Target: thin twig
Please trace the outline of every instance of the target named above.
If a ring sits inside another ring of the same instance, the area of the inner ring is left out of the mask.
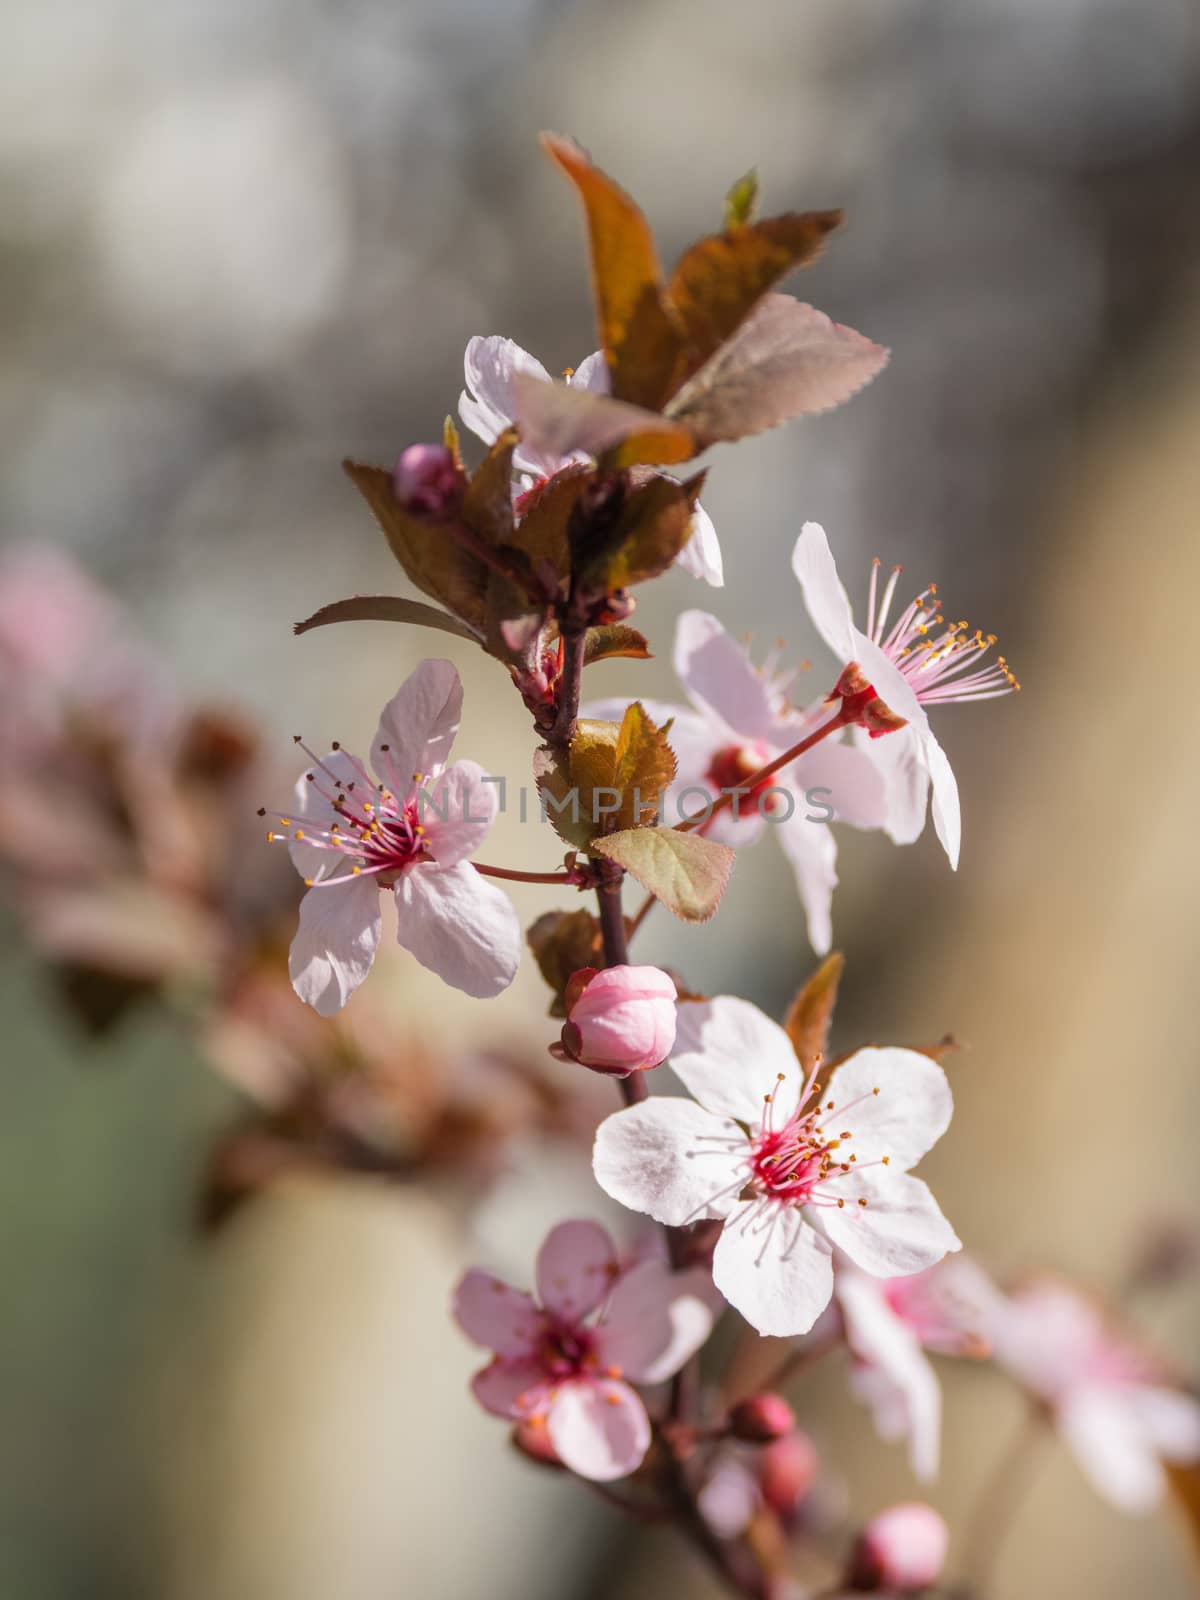
[[[736,788],[725,789],[715,801],[701,813],[697,813],[675,824],[675,831],[688,832],[705,825],[731,805],[734,798],[750,792],[768,778],[806,753],[827,736],[850,724],[844,704],[833,717],[811,734],[747,777]]]
[[[1045,1415],[1037,1404],[1031,1404],[1021,1426],[995,1464],[977,1494],[967,1522],[964,1540],[965,1568],[969,1578],[968,1593],[983,1595],[990,1586],[999,1554],[1033,1477],[1029,1459],[1033,1450],[1046,1436]]]

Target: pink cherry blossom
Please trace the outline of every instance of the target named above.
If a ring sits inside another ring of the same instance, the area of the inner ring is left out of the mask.
[[[961,1246],[925,1184],[909,1172],[949,1125],[953,1103],[944,1071],[929,1058],[904,1048],[864,1048],[838,1067],[818,1099],[813,1073],[805,1080],[786,1032],[747,1001],[725,996],[680,1005],[672,1068],[694,1099],[656,1097],[610,1116],[597,1131],[593,1162],[597,1182],[614,1199],[671,1226],[714,1217],[724,1222],[713,1257],[713,1282],[760,1333],[785,1336],[807,1332],[831,1300],[835,1247],[864,1271],[881,1278],[908,1275],[930,1266]]]
[[[624,1271],[613,1241],[603,1227],[592,1221],[567,1221],[554,1227],[541,1245],[536,1264],[536,1296],[512,1288],[481,1269],[468,1270],[455,1291],[453,1314],[468,1338],[494,1352],[493,1360],[474,1377],[471,1389],[484,1409],[515,1422],[545,1427],[556,1458],[578,1475],[604,1482],[628,1475],[639,1466],[650,1444],[652,1424],[635,1384],[658,1384],[674,1375],[707,1339],[713,1319],[696,1269],[676,1273],[660,1260],[644,1260]]]
[[[634,1071],[657,1067],[669,1054],[676,1038],[676,985],[667,974],[654,967],[620,965],[601,970],[585,967],[571,976],[565,994],[567,1020],[563,1028],[561,1049],[567,1057],[594,1070],[625,1077]]]
[[[805,712],[791,706],[786,695],[794,674],[777,674],[773,658],[757,669],[746,651],[711,614],[692,609],[680,615],[675,636],[674,667],[690,702],[684,706],[642,699],[646,712],[660,725],[673,718],[669,739],[677,759],[677,776],[665,799],[669,821],[701,812],[707,799],[734,787],[828,719],[832,712],[822,701]],[[709,836],[738,848],[755,843],[766,829],[777,837],[793,869],[814,950],[826,954],[832,943],[831,904],[836,881],[836,837],[815,802],[832,809],[835,819],[865,829],[882,827],[886,819],[886,785],[873,756],[833,735],[758,787],[742,793],[704,829]],[[619,722],[628,700],[596,701],[583,709],[586,716]]]
[[[927,1482],[936,1476],[940,1451],[941,1391],[936,1373],[923,1351],[976,1356],[986,1354],[987,1346],[982,1332],[995,1291],[972,1262],[960,1257],[948,1258],[929,1270],[904,1277],[879,1279],[861,1271],[842,1256],[835,1260],[834,1294],[853,1361],[850,1381],[853,1392],[870,1409],[878,1432],[887,1440],[907,1439],[911,1466],[917,1477]]]
[[[922,832],[930,796],[935,829],[953,868],[957,868],[961,838],[961,818],[957,785],[950,765],[930,726],[926,707],[958,701],[991,699],[1019,688],[1003,657],[981,668],[979,661],[991,650],[996,638],[970,632],[965,622],[944,626],[934,585],[924,591],[887,627],[900,568],[895,568],[881,598],[877,596],[878,562],[871,572],[866,633],[855,628],[851,606],[838,575],[824,530],[816,522],[805,523],[793,554],[793,567],[814,625],[843,667],[855,661],[878,695],[908,726],[869,742],[859,729],[858,742],[868,744],[886,779],[888,795],[886,831],[897,844],[912,843]]]
[[[1134,1514],[1149,1511],[1159,1502],[1167,1486],[1162,1462],[1190,1463],[1200,1459],[1200,1400],[1171,1386],[1161,1365],[1107,1319],[1101,1308],[1077,1289],[1050,1277],[1028,1282],[1009,1297],[997,1294],[989,1306],[986,1330],[994,1359],[1049,1408],[1058,1430],[1096,1491],[1117,1508]]]
[[[314,757],[296,785],[294,814],[279,819],[269,838],[287,840],[293,863],[310,888],[301,903],[299,928],[291,947],[289,969],[296,993],[322,1015],[335,1014],[363,980],[372,964],[382,931],[380,890],[391,889],[396,903],[399,943],[450,985],[478,998],[494,997],[511,983],[520,959],[520,926],[510,899],[465,860],[484,840],[496,815],[496,794],[476,762],[445,763],[461,721],[462,687],[452,663],[436,659],[423,661],[383,709],[371,753],[374,778],[362,760],[336,746],[325,758]]]
[[[469,341],[464,358],[465,388],[459,400],[459,416],[465,426],[490,446],[502,431],[516,424],[517,412],[516,380],[519,373],[549,383],[552,377],[543,364],[513,341],[500,336],[475,336]],[[690,575],[718,588],[724,584],[722,557],[716,533],[708,514],[698,506],[693,518],[691,535],[675,563]],[[554,454],[519,444],[512,457],[522,491],[568,466],[590,460],[583,451]],[[609,372],[602,351],[597,351],[585,358],[566,380],[573,387],[607,395],[609,391]]]

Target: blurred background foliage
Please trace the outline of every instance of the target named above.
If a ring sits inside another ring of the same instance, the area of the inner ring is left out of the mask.
[[[341,594],[394,590],[400,577],[337,467],[344,453],[387,462],[409,440],[435,436],[457,397],[467,337],[503,331],[560,369],[593,349],[582,233],[572,197],[535,149],[540,126],[569,130],[639,197],[667,254],[716,223],[725,186],[757,164],[768,207],[845,205],[850,220],[798,292],[894,350],[885,376],[844,410],[714,454],[706,502],[725,545],[728,587],[716,595],[677,573],[645,592],[638,614],[659,659],[596,667],[594,692],[670,695],[673,615],[697,604],[768,645],[818,653],[785,563],[803,518],[824,522],[852,587],[875,553],[939,583],[951,612],[998,633],[1026,688],[1020,698],[942,717],[964,792],[964,865],[954,882],[931,836],[901,851],[877,837],[844,836],[834,938],[849,953],[840,1042],[961,1035],[956,1128],[928,1165],[960,1233],[1001,1268],[1043,1261],[1114,1289],[1151,1224],[1195,1212],[1198,758],[1191,677],[1200,494],[1200,11],[1183,0],[772,0],[732,9],[716,0],[404,0],[43,1],[10,13],[0,71],[2,538],[62,546],[112,590],[185,696],[253,713],[282,776],[254,804],[286,800],[291,733],[362,741],[394,686],[437,641],[375,625],[291,639],[291,623]],[[461,1386],[474,1361],[445,1319],[446,1292],[464,1260],[481,1254],[521,1278],[545,1222],[599,1207],[584,1164],[530,1136],[469,1220],[446,1188],[298,1177],[242,1211],[212,1239],[194,1230],[202,1172],[243,1102],[157,1012],[138,1012],[98,1042],[83,1037],[12,916],[2,923],[5,1115],[0,1120],[3,1442],[0,1590],[21,1600],[268,1600],[650,1595],[684,1581],[674,1546],[623,1539],[603,1507],[509,1456]],[[1116,1519],[1054,1454],[1002,1565],[997,1596],[1194,1592],[1174,1529]],[[743,857],[715,932],[649,923],[642,954],[779,1011],[810,963],[797,904],[770,848]],[[531,963],[502,1002],[472,1005],[404,961],[385,974],[405,1029],[432,1049],[540,1049],[551,1033]],[[864,1516],[912,1485],[839,1386],[823,1380],[802,1391],[807,1422]],[[975,1373],[949,1381],[944,1510],[960,1515],[1017,1417],[1015,1398]],[[520,782],[528,723],[496,667],[450,644],[468,687],[461,751]],[[1148,1329],[1178,1351],[1195,1347],[1197,1294],[1146,1308]],[[492,855],[531,868],[554,864],[550,837],[507,816]],[[518,890],[527,920],[548,904],[543,890]]]

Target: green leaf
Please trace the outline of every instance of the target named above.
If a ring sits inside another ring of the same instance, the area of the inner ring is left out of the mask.
[[[727,884],[734,862],[734,850],[694,833],[682,833],[675,829],[641,828],[593,839],[588,850],[618,863],[677,916],[686,921],[701,922],[712,918]]]
[[[811,1071],[818,1057],[825,1055],[840,982],[845,964],[843,954],[835,951],[830,954],[810,976],[795,996],[788,1011],[784,1026],[806,1074]]]
[[[759,189],[757,170],[752,168],[732,185],[725,198],[724,223],[727,232],[743,226],[751,221],[757,204]]]
[[[662,271],[650,228],[638,205],[571,139],[543,132],[541,146],[573,183],[583,204],[589,232],[592,276],[600,339],[609,364],[614,397],[653,407],[660,405],[670,391],[667,384],[675,364],[677,337],[662,294]]]
[[[666,738],[666,729],[659,729],[646,713],[640,702],[633,702],[625,710],[615,749],[615,769],[611,784],[622,794],[621,807],[615,816],[615,831],[643,827],[654,822],[658,814],[658,799],[676,776],[676,758]]]
[[[482,636],[486,623],[485,608],[488,568],[475,556],[463,548],[443,525],[414,518],[397,505],[392,488],[392,474],[386,469],[345,460],[342,467],[367,502],[384,533],[393,552],[414,585],[438,601]]]
[[[429,627],[479,643],[481,639],[467,625],[447,613],[421,602],[393,596],[355,596],[325,605],[304,620],[294,625],[294,633],[299,635],[318,627],[339,622],[375,620],[406,623]]]
[[[637,630],[624,624],[609,624],[590,628],[586,632],[584,662],[585,666],[603,660],[621,657],[640,659],[652,659],[647,639]]]

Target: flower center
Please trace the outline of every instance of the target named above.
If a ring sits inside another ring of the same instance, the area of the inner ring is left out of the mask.
[[[815,1069],[796,1108],[779,1127],[774,1126],[775,1090],[765,1096],[761,1125],[751,1147],[752,1186],[762,1197],[790,1204],[844,1207],[848,1198],[837,1193],[838,1182],[857,1170],[878,1163],[860,1163],[848,1147],[853,1138],[853,1131],[837,1125],[843,1120],[834,1101],[819,1102],[806,1111],[815,1084]],[[869,1094],[841,1108],[843,1116]],[[852,1202],[865,1209],[867,1200],[855,1197]],[[885,1155],[878,1164],[888,1165],[890,1158]]]
[[[596,1365],[591,1332],[583,1327],[551,1321],[543,1335],[538,1354],[538,1360],[547,1376],[559,1382],[577,1376]]]
[[[424,775],[412,774],[413,793],[403,799],[385,785],[374,780],[359,758],[343,754],[356,775],[349,779],[341,777],[296,738],[315,765],[304,776],[335,814],[327,825],[305,819],[298,824],[285,815],[278,818],[278,828],[268,834],[268,841],[302,841],[314,848],[342,857],[345,869],[318,880],[305,879],[307,887],[326,887],[366,874],[376,876],[380,887],[393,887],[403,871],[413,863],[428,858],[416,793]],[[389,746],[379,747],[390,764]],[[340,745],[334,742],[333,751],[340,752]]]
[[[930,585],[909,604],[886,633],[888,618],[901,568],[894,567],[882,596],[877,598],[877,583],[880,564],[877,558],[873,564],[869,588],[867,634],[905,677],[922,705],[995,698],[1021,688],[1002,655],[982,668],[979,663],[996,643],[996,636],[970,630],[967,621],[945,624],[935,583]]]
[[[720,792],[737,789],[745,798],[756,800],[773,786],[775,777],[768,777],[756,784],[748,786],[745,780],[771,761],[772,752],[762,740],[743,744],[733,744],[723,747],[714,754],[706,775],[707,780]],[[773,800],[763,810],[771,810]]]

